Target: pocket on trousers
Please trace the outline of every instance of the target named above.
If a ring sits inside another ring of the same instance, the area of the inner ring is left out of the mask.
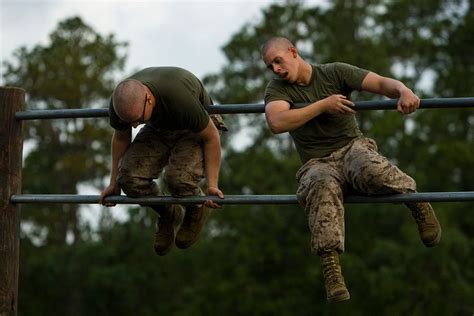
[[[210,117],[217,129],[223,131],[228,131],[228,129],[221,115],[217,114],[211,114]]]

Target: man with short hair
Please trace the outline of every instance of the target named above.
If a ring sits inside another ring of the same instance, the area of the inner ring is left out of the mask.
[[[176,67],[150,67],[139,71],[117,85],[113,93],[109,108],[110,124],[114,129],[112,140],[112,163],[110,184],[101,192],[100,203],[109,206],[114,205],[103,201],[106,196],[120,194],[121,189],[130,197],[147,196],[155,196],[161,193],[156,181],[164,169],[163,182],[173,196],[187,196],[204,195],[199,185],[204,176],[207,180],[207,194],[223,198],[223,194],[217,185],[221,160],[220,131],[227,129],[219,115],[209,116],[206,110],[213,102],[199,79],[187,70]],[[175,241],[177,247],[183,249],[190,247],[197,239],[200,232],[210,213],[210,209],[221,206],[209,199],[204,205],[185,206],[185,211],[182,205],[156,205],[151,207],[158,213],[157,230],[154,243],[155,252],[159,255],[167,254]],[[132,128],[143,123],[145,124],[132,142]]]
[[[289,132],[293,139],[303,165],[296,174],[299,185],[297,192],[298,199],[305,209],[311,234],[311,248],[321,257],[328,302],[335,302],[347,300],[351,297],[343,279],[338,257],[344,250],[344,217],[343,196],[349,190],[371,195],[416,192],[416,182],[378,153],[375,141],[362,135],[355,118],[355,105],[350,99],[350,95],[353,90],[363,90],[393,98],[398,98],[397,109],[400,113],[407,114],[415,111],[419,106],[420,99],[401,82],[348,64],[338,63],[311,65],[303,60],[295,47],[287,38],[275,37],[266,42],[262,49],[262,58],[268,68],[279,77],[269,82],[265,94],[265,110],[267,123],[274,134]],[[416,221],[422,242],[428,247],[436,246],[441,236],[441,228],[430,203],[406,203]],[[297,103],[310,103],[301,109],[292,107]]]

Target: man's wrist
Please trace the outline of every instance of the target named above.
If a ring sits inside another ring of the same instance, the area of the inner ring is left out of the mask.
[[[402,97],[402,95],[407,93],[409,94],[413,94],[413,91],[404,85],[401,85],[403,86],[398,89],[399,97]]]
[[[113,181],[111,178],[109,185],[110,186],[116,188],[120,187],[119,186],[116,180],[117,179],[113,179]]]
[[[218,185],[216,184],[214,185],[208,185],[207,188],[208,190],[213,189],[218,189]]]

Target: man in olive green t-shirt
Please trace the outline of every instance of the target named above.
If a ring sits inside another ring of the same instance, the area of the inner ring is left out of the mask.
[[[356,107],[349,97],[353,90],[363,90],[393,98],[398,98],[397,109],[400,113],[409,114],[419,107],[419,98],[401,82],[343,63],[312,65],[303,60],[294,46],[287,38],[275,37],[266,42],[262,49],[262,58],[268,68],[278,76],[268,84],[265,94],[265,110],[267,123],[274,134],[290,132],[303,165],[296,175],[299,183],[297,194],[298,200],[305,208],[311,233],[311,248],[321,257],[328,301],[337,302],[349,299],[350,295],[343,279],[338,257],[344,250],[344,218],[343,197],[348,189],[371,195],[416,192],[416,182],[378,153],[375,141],[363,136],[357,125],[355,114]],[[441,228],[430,203],[406,203],[416,221],[421,239],[428,248],[440,242]],[[294,108],[295,103],[309,103],[306,107]]]
[[[223,198],[223,194],[217,185],[221,159],[220,138],[220,130],[225,130],[225,125],[219,116],[209,116],[205,109],[213,103],[199,79],[187,70],[175,67],[152,67],[143,69],[117,85],[111,99],[109,109],[110,124],[114,129],[112,140],[112,162],[110,184],[101,192],[100,203],[110,207],[114,205],[104,202],[105,197],[114,194],[120,194],[121,189],[129,196],[155,196],[161,193],[155,181],[164,169],[163,181],[172,195],[178,196],[204,195],[198,183],[205,177],[207,181],[207,194]],[[216,208],[220,206],[209,199],[204,205],[188,206],[184,209],[181,205],[158,205],[151,207],[159,213],[154,247],[157,255],[165,255],[171,248],[174,241],[180,249],[188,248],[196,241],[201,230],[210,213],[207,207]],[[145,124],[132,142],[132,128],[143,123]]]

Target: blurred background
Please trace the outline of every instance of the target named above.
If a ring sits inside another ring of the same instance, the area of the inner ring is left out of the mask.
[[[22,205],[19,315],[374,315],[471,315],[474,311],[474,222],[473,203],[433,203],[444,231],[441,243],[431,250],[424,247],[408,210],[402,205],[378,204],[346,205],[346,252],[341,257],[342,269],[352,300],[332,307],[326,303],[323,277],[318,256],[310,252],[309,233],[303,209],[297,206],[229,206],[214,212],[199,240],[189,251],[174,249],[166,257],[156,257],[153,248],[155,214],[148,208],[65,205]],[[225,1],[15,1],[1,0],[1,85],[23,87],[27,92],[27,109],[105,108],[116,82],[142,67],[172,65],[186,68],[200,77],[216,103],[261,103],[266,84],[272,76],[260,60],[260,45],[272,35],[286,36],[295,43],[302,56],[312,63],[345,62],[403,81],[422,98],[474,97],[474,0],[465,0]],[[392,111],[365,111],[357,115],[362,132],[378,141],[380,152],[417,180],[419,191],[472,191],[474,187],[474,111],[470,109],[420,110],[406,117]],[[109,180],[111,126],[106,119],[25,121],[23,193],[99,194]],[[224,116],[231,130],[223,136],[223,161],[220,184],[225,194],[293,194],[296,190],[295,174],[300,164],[289,135],[272,136],[261,114]],[[370,100],[377,96],[361,93],[353,94],[354,100]]]

